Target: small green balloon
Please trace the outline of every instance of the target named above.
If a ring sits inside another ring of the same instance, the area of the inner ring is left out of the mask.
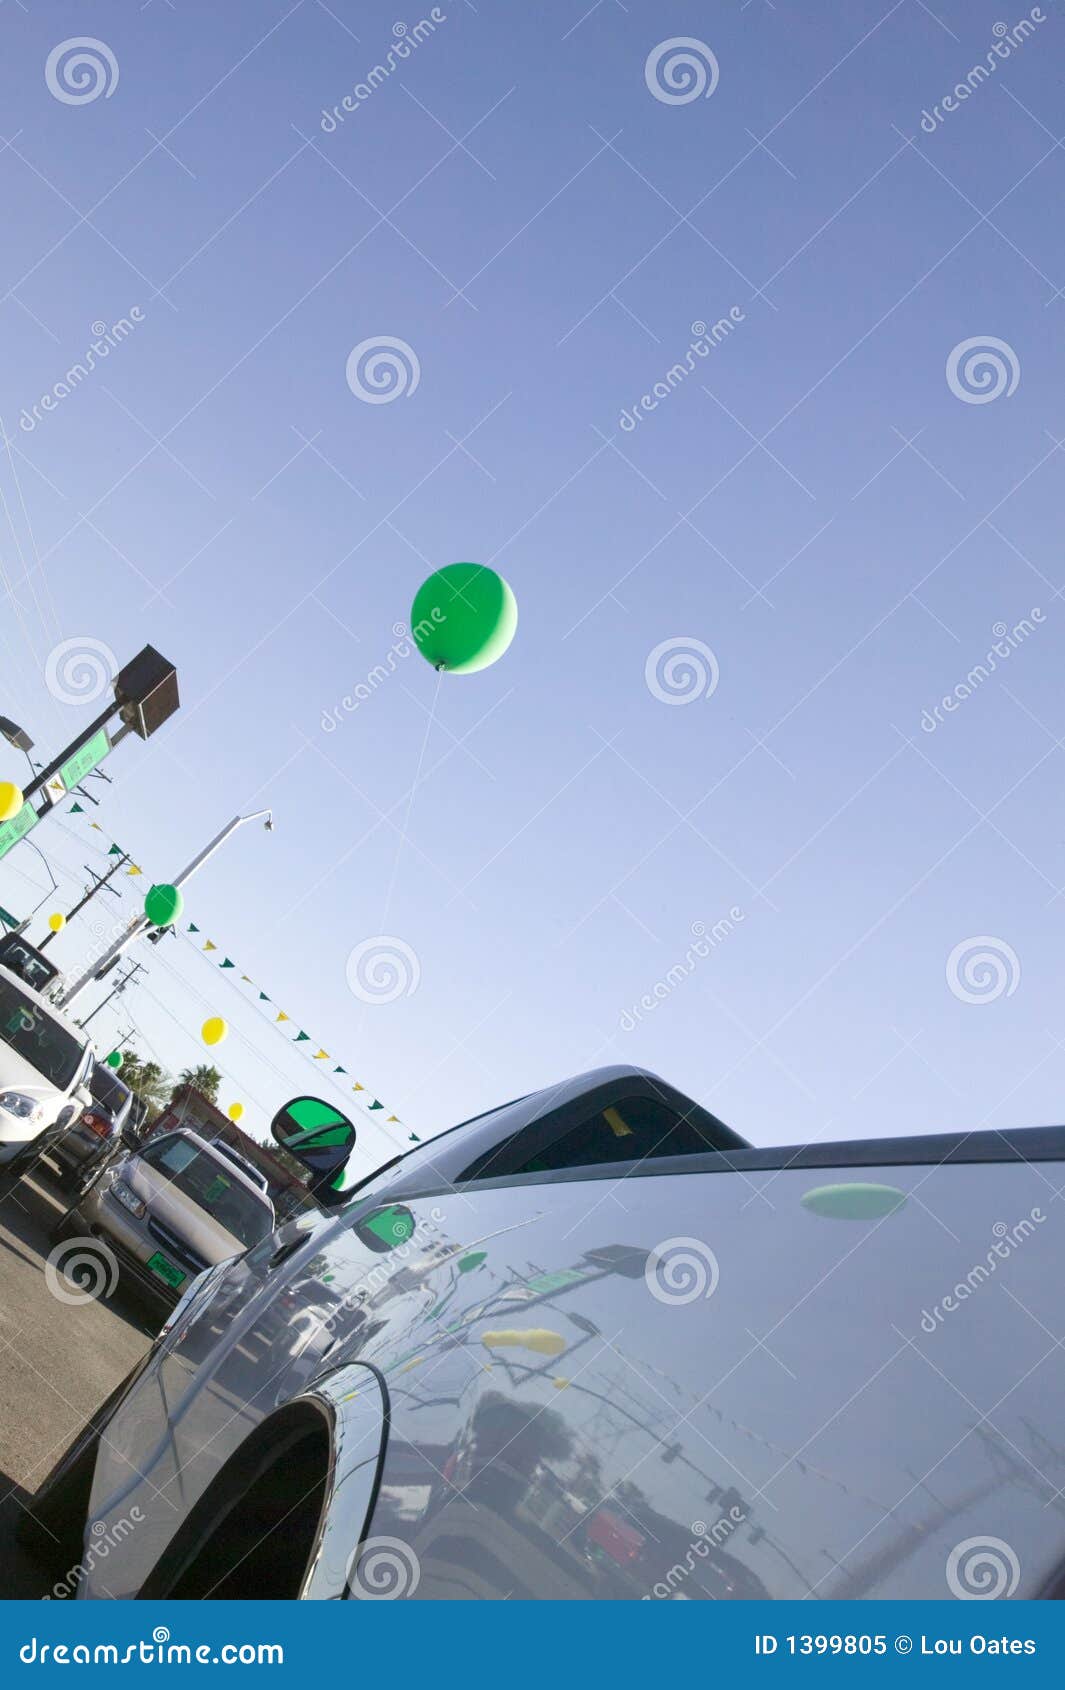
[[[817,1187],[805,1193],[801,1199],[802,1206],[812,1213],[829,1218],[860,1220],[879,1219],[900,1209],[907,1201],[906,1194],[900,1190],[886,1185],[862,1182],[850,1182]]]
[[[168,884],[152,885],[145,898],[144,912],[148,921],[155,926],[164,927],[169,925],[180,917],[183,907],[183,896],[179,888]]]
[[[123,1061],[123,1053],[119,1050],[114,1050],[106,1057],[106,1065],[112,1069],[117,1070],[121,1068]]]
[[[433,667],[451,673],[470,673],[486,668],[504,654],[515,634],[518,617],[516,600],[507,582],[490,568],[468,561],[445,566],[430,576],[417,591],[411,611],[411,632],[421,654]]]

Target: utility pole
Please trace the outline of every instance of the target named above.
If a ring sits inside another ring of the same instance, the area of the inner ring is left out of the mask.
[[[68,923],[101,891],[107,887],[108,883],[121,867],[130,861],[129,853],[123,853],[115,862],[104,877],[94,876],[94,885],[67,914],[66,919]],[[37,948],[43,950],[56,935],[50,930]]]
[[[131,918],[125,933],[115,941],[97,962],[89,967],[60,998],[59,1002],[65,1010],[95,980],[103,979],[130,944],[151,925],[144,914]],[[170,884],[180,889],[238,828],[251,821],[262,820],[266,831],[273,831],[272,811],[265,809],[246,816],[237,815],[203,848],[191,860]]]
[[[144,965],[140,963],[135,963],[110,992],[93,1011],[80,1022],[82,1028],[86,1028],[89,1024],[112,999],[123,992],[128,984],[135,979],[137,974],[144,969]]]

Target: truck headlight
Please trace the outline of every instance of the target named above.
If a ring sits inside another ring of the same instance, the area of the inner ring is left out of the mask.
[[[110,1188],[110,1194],[124,1207],[136,1217],[143,1217],[146,1212],[146,1205],[127,1184],[120,1180],[115,1180]]]
[[[0,1093],[0,1107],[19,1118],[32,1120],[40,1117],[42,1111],[34,1098],[16,1091],[5,1091]]]

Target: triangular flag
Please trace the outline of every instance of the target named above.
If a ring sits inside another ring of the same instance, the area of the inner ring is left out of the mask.
[[[208,939],[205,942],[203,949],[206,953],[214,950],[218,947],[216,944]]]
[[[409,1134],[410,1141],[417,1143],[421,1142],[419,1137],[420,1136],[414,1133]]]
[[[235,964],[227,957],[225,957],[219,966],[221,969],[234,968]]]
[[[104,831],[100,825],[94,821],[90,823],[90,827],[95,830],[103,832]]]
[[[72,814],[83,814],[84,810],[82,806],[75,801],[72,805],[71,810],[67,813]]]
[[[328,1059],[328,1052],[321,1048],[315,1053],[314,1059],[319,1060]]]
[[[300,1030],[297,1034],[295,1042],[307,1041],[310,1037],[305,1031]]]
[[[284,1012],[279,1012],[276,1018],[276,1022],[279,1023],[289,1020],[289,1016]]]
[[[352,1088],[354,1092],[358,1092],[366,1088],[364,1086],[361,1082],[356,1082]]]
[[[114,842],[109,849],[108,854],[110,856],[121,856],[124,854],[121,847]]]
[[[53,781],[49,783],[49,790],[51,790],[63,793],[65,789],[61,781]]]
[[[131,864],[127,871],[128,876],[138,876],[142,875],[143,871],[140,867],[134,864]]]
[[[393,1114],[388,1117],[388,1123],[399,1123],[399,1118]]]
[[[259,995],[259,1001],[270,1001],[267,994],[260,990]]]
[[[198,933],[200,930],[195,923],[190,923],[188,927],[188,933]]]
[[[369,1106],[370,1111],[381,1109],[385,1106],[380,1101],[375,1099]]]
[[[242,981],[249,983],[253,983],[250,976],[246,974],[242,974],[241,977]]]
[[[348,1071],[341,1065],[337,1065],[333,1071],[334,1073],[347,1074]]]

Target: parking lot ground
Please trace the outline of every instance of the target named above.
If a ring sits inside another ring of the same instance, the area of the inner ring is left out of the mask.
[[[49,1234],[67,1204],[45,1172],[14,1182],[0,1175],[0,1598],[42,1595],[50,1581],[14,1539],[15,1524],[29,1497],[91,1413],[131,1370],[149,1346],[159,1321],[120,1289],[107,1299],[68,1301],[51,1290],[44,1270],[53,1244]]]

